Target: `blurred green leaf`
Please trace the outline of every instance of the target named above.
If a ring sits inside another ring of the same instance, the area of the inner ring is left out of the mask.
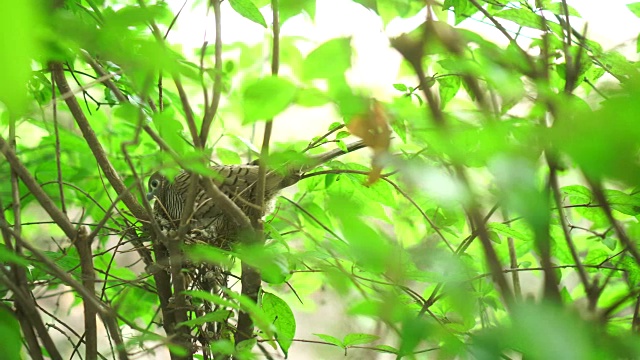
[[[355,258],[358,264],[369,271],[376,273],[382,272],[386,267],[389,258],[393,253],[392,249],[381,234],[380,234],[360,218],[352,216],[357,207],[355,203],[346,199],[332,198],[330,200],[329,211],[340,219],[340,228],[350,246],[351,255]]]
[[[554,305],[544,303],[539,305],[528,303],[518,305],[515,311],[512,328],[506,335],[506,340],[510,347],[533,359],[560,359],[565,358],[588,359],[597,359],[601,357],[600,353],[594,346],[594,340],[589,332],[590,327],[572,314]]]
[[[217,311],[210,312],[187,321],[180,323],[176,324],[177,327],[182,326],[186,326],[190,327],[193,326],[197,326],[212,322],[222,322],[227,319],[233,317],[233,312],[228,310],[215,310]]]
[[[280,0],[279,3],[280,19],[281,23],[285,23],[288,19],[294,16],[303,13],[307,13],[312,20],[315,18],[316,8],[316,0]]]
[[[3,79],[0,88],[0,102],[4,104],[15,118],[27,110],[28,99],[27,94],[27,85],[31,77],[31,67],[33,59],[46,54],[41,47],[41,36],[48,33],[47,25],[40,10],[41,5],[37,1],[29,0],[14,2],[3,1],[0,5],[0,33],[5,34],[0,41],[0,66],[3,70]]]
[[[398,351],[398,355],[402,357],[413,353],[420,342],[425,339],[429,338],[433,331],[431,326],[422,318],[414,317],[416,318],[407,318],[402,322],[400,332],[400,338],[401,342]]]
[[[321,106],[327,104],[331,99],[324,93],[318,89],[314,88],[303,88],[299,90],[296,99],[296,104],[307,107],[312,107]]]
[[[220,265],[227,266],[231,266],[233,262],[230,253],[217,247],[205,244],[194,244],[186,247],[185,252],[185,256],[189,259],[196,262],[203,262]]]
[[[286,109],[295,98],[297,91],[296,86],[287,80],[280,77],[265,77],[249,85],[245,90],[243,94],[243,99],[244,123],[249,124],[259,120],[266,120],[271,119]]]
[[[139,287],[129,286],[123,289],[114,299],[114,304],[118,309],[119,313],[129,319],[145,321],[151,321],[154,315],[148,311],[151,308],[158,306],[157,296],[151,292]]]
[[[194,298],[202,299],[210,302],[214,304],[234,309],[240,309],[240,305],[236,302],[224,298],[216,294],[212,294],[208,292],[200,290],[189,290],[184,292],[185,295],[190,296]]]
[[[222,163],[226,165],[231,165],[240,164],[243,162],[242,161],[239,154],[235,151],[234,151],[220,147],[216,147],[216,152]]]
[[[585,172],[589,176],[595,179],[613,178],[635,184],[640,180],[640,168],[637,159],[634,154],[639,150],[640,128],[636,121],[640,113],[640,108],[635,100],[640,93],[640,86],[632,81],[629,85],[630,95],[616,96],[605,101],[601,109],[593,111],[579,99],[574,97],[570,98],[563,112],[565,116],[552,130],[550,138],[557,147],[568,154]]]
[[[2,358],[9,360],[18,360],[23,358],[21,355],[22,341],[22,337],[20,329],[20,325],[14,314],[5,308],[0,308],[0,345],[2,348],[3,353]]]
[[[513,8],[511,9],[506,9],[494,14],[494,16],[515,22],[516,24],[534,29],[543,30],[543,24],[548,27],[557,34],[562,34],[562,29],[560,25],[543,18],[539,15],[526,8]]]
[[[640,284],[640,266],[635,260],[628,256],[624,256],[620,263],[620,267],[626,270],[625,277],[627,281],[628,286],[633,289],[637,288]]]
[[[350,38],[338,38],[327,41],[311,52],[304,61],[303,66],[303,78],[304,80],[341,78],[351,65],[351,42]]]
[[[263,310],[250,299],[244,295],[239,294],[229,290],[225,289],[225,294],[230,298],[238,302],[241,306],[243,311],[248,312],[257,327],[265,333],[268,338],[274,338],[275,326],[269,321],[273,320],[267,316]]]
[[[30,262],[26,259],[9,250],[5,247],[0,247],[0,262],[6,264],[10,264],[8,263],[19,265],[23,267],[30,265]]]
[[[466,0],[446,0],[443,4],[443,9],[449,9],[453,8],[453,10],[455,17],[455,23],[456,25],[470,17],[478,11],[478,10],[470,1]]]
[[[235,350],[235,346],[233,342],[231,340],[223,339],[221,340],[217,340],[211,343],[210,348],[213,353],[220,354],[229,355],[234,354]]]
[[[627,8],[635,15],[638,17],[640,17],[640,2],[635,2],[637,3],[632,3],[626,4]]]
[[[273,284],[280,284],[286,281],[290,275],[289,264],[285,253],[286,249],[282,249],[282,247],[275,245],[264,247],[256,247],[246,246],[238,248],[238,257],[248,264],[259,269],[261,273],[263,281]]]

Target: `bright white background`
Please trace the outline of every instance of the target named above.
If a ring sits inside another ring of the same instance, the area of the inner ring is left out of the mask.
[[[360,5],[348,0],[317,0],[316,16],[314,22],[305,14],[287,20],[280,31],[283,36],[292,35],[306,38],[310,41],[302,53],[308,53],[316,46],[332,38],[350,36],[355,52],[352,69],[347,74],[351,84],[378,98],[386,100],[399,94],[391,85],[396,82],[413,83],[415,79],[398,79],[398,72],[401,62],[399,54],[389,46],[388,39],[410,30],[425,19],[423,12],[412,19],[393,21],[385,27],[382,22],[374,13]],[[588,23],[588,35],[591,39],[600,42],[606,50],[615,48],[628,57],[635,58],[636,38],[640,32],[640,20],[627,9],[626,4],[635,1],[621,0],[569,0],[568,4],[576,9]],[[199,1],[196,9],[193,0],[187,0],[183,10],[169,37],[169,42],[182,44],[184,53],[196,62],[195,54],[206,39],[210,45],[214,43],[214,27],[212,10],[207,13],[202,11],[204,1]],[[329,124],[337,120],[332,108],[328,107],[305,109],[294,107],[279,116],[274,129],[275,140],[291,139],[291,134],[300,139],[309,139],[324,132]],[[231,9],[229,2],[222,2],[222,36],[224,45],[239,42],[264,45],[264,54],[268,59],[270,29],[266,29],[240,16]],[[488,39],[500,44],[507,44],[503,36],[477,13],[472,19],[465,20],[459,25],[482,34]],[[185,0],[167,0],[175,14],[185,4]],[[583,29],[585,21],[572,17],[572,25],[577,29]],[[269,8],[265,7],[261,11],[269,25],[271,17]],[[526,31],[521,31],[520,41],[523,47],[527,47]],[[519,29],[506,21],[505,26],[514,33]],[[270,66],[265,64],[265,76]],[[197,103],[200,96],[193,98]]]

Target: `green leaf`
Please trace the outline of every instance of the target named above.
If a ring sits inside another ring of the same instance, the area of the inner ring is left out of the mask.
[[[289,106],[296,96],[297,90],[296,86],[289,81],[280,77],[265,77],[253,83],[246,88],[243,94],[243,98],[244,124],[250,124],[259,120],[266,120],[271,119],[283,111]]]
[[[500,340],[503,345],[513,348],[517,348],[526,358],[545,359],[598,359],[598,346],[593,337],[589,332],[593,327],[573,313],[547,302],[536,304],[529,302],[523,302],[514,307],[513,320],[509,329],[505,329]]]
[[[231,6],[237,13],[246,18],[266,28],[267,26],[266,22],[264,18],[254,3],[250,0],[228,0]]]
[[[367,334],[359,333],[352,333],[345,336],[343,342],[346,347],[357,345],[366,344],[374,341],[379,339],[379,336]]]
[[[549,11],[554,14],[564,16],[565,14],[564,7],[562,3],[558,2],[554,3],[553,3],[545,5],[544,8],[545,10]],[[574,8],[568,5],[567,6],[568,12],[570,16],[573,16],[580,17],[580,15],[578,11]]]
[[[336,140],[340,140],[345,138],[351,135],[348,131],[341,131],[337,133],[335,137]]]
[[[282,284],[289,278],[290,274],[289,263],[285,251],[282,246],[274,244],[266,247],[246,246],[238,248],[238,257],[248,264],[260,270],[263,281],[273,284]]]
[[[327,130],[330,131],[332,131],[340,127],[345,125],[341,122],[334,122],[330,124]]]
[[[529,241],[533,239],[533,234],[529,231],[526,233],[524,233],[515,229],[511,226],[505,224],[499,223],[493,223],[488,224],[488,229],[517,240],[525,241]]]
[[[640,267],[636,261],[631,257],[625,255],[621,261],[618,266],[626,270],[625,278],[626,278],[628,285],[632,288],[637,288],[640,284]]]
[[[610,253],[602,249],[590,249],[588,253],[583,262],[588,265],[600,265],[606,260],[610,257]]]
[[[155,126],[160,136],[174,151],[180,155],[185,155],[186,151],[186,141],[182,136],[184,128],[181,122],[177,120],[168,112],[161,112],[159,113],[154,113],[152,117]],[[136,111],[135,113],[137,118],[138,111]]]
[[[251,338],[241,342],[237,345],[235,349],[236,351],[236,355],[238,359],[252,359],[255,358],[251,356],[252,349],[256,346],[257,342],[257,338]]]
[[[9,360],[18,360],[23,358],[21,355],[22,341],[22,337],[19,323],[12,312],[3,307],[0,310],[0,347],[2,350],[2,358]]]
[[[231,340],[223,339],[222,340],[218,340],[211,343],[210,348],[211,350],[214,354],[229,355],[233,354],[235,352],[235,348],[234,344]]]
[[[371,10],[377,13],[377,1],[375,0],[354,0],[354,2],[359,4],[365,7],[366,8]]]
[[[632,184],[638,184],[640,180],[640,165],[635,155],[638,150],[640,135],[640,127],[637,120],[640,115],[640,107],[636,101],[640,93],[640,83],[633,81],[626,86],[627,94],[609,98],[601,103],[601,107],[594,112],[581,98],[571,97],[562,99],[564,103],[561,116],[566,119],[553,128],[551,139],[555,147],[569,155],[582,170],[590,177],[597,180],[605,178],[616,179]]]
[[[377,1],[377,12],[382,19],[384,24],[387,25],[390,21],[399,17],[402,18],[408,18],[417,14],[420,10],[424,8],[424,2],[413,0],[405,0],[403,1]]]
[[[562,34],[562,29],[559,24],[549,21],[543,22],[543,18],[539,15],[534,13],[528,9],[524,8],[514,8],[503,10],[495,14],[494,16],[512,21],[521,26],[528,27],[533,29],[544,30],[543,25],[547,26],[557,34]]]
[[[474,14],[479,11],[469,0],[446,0],[443,5],[443,9],[448,9],[453,6],[453,10],[455,17],[455,23],[456,25],[470,17]]]
[[[342,341],[330,335],[314,333],[313,335],[317,336],[318,337],[324,341],[342,348],[345,348],[345,346]]]
[[[279,8],[280,22],[284,24],[288,19],[299,14],[303,13],[307,13],[312,20],[315,18],[316,6],[316,0],[279,0]]]
[[[221,147],[217,147],[216,149],[216,153],[220,159],[222,163],[227,165],[240,164],[242,163],[240,156],[237,151],[234,151],[226,149]]]
[[[43,251],[44,256],[45,255],[53,261],[61,268],[73,276],[76,280],[80,280],[81,272],[79,258],[76,250],[74,248],[66,251],[66,253],[62,253],[49,251]],[[31,263],[37,267],[31,271],[31,276],[35,279],[41,280],[41,277],[44,276],[43,272],[46,273],[47,267],[39,262],[35,262]]]
[[[640,17],[640,2],[635,2],[637,3],[633,3],[627,4],[628,9],[635,15],[638,17]]]
[[[396,354],[398,353],[398,349],[388,345],[376,345],[375,348],[382,351],[383,352],[389,353]]]
[[[336,143],[337,147],[341,149],[343,152],[347,152],[348,150],[347,146],[344,142],[343,140],[338,140]]]
[[[266,292],[262,296],[262,307],[267,317],[271,318],[273,324],[276,328],[277,340],[286,357],[289,349],[295,336],[296,324],[293,312],[287,303],[276,295]]]
[[[189,290],[184,292],[185,295],[191,296],[194,298],[198,298],[210,302],[214,304],[223,306],[224,307],[228,307],[234,309],[240,309],[239,304],[235,303],[218,295],[209,293],[209,292],[198,290]]]
[[[38,1],[28,0],[14,2],[10,1],[0,1],[0,33],[4,34],[0,46],[0,67],[3,73],[2,82],[0,89],[0,101],[16,116],[26,110],[28,102],[27,93],[27,84],[31,76],[32,63],[37,56],[47,56],[41,48],[40,36],[51,33],[40,14],[41,5]]]
[[[268,338],[273,338],[275,329],[271,322],[272,319],[269,319],[263,310],[252,300],[246,296],[235,292],[228,289],[224,289],[224,292],[227,296],[241,304],[242,310],[250,314],[250,315],[257,327],[261,330],[266,334]]]
[[[404,92],[408,90],[408,87],[405,85],[401,83],[396,83],[392,86],[397,90]]]
[[[388,262],[389,257],[394,253],[383,236],[377,231],[366,221],[354,215],[354,211],[360,206],[357,201],[337,198],[329,199],[329,211],[340,219],[340,229],[348,243],[351,255],[359,265],[366,269],[375,273],[379,273],[383,271]]]
[[[343,77],[346,70],[350,68],[352,51],[350,42],[350,38],[338,38],[327,41],[311,52],[304,61],[303,66],[303,80],[340,78]]]
[[[584,186],[580,185],[570,185],[560,188],[561,192],[568,196],[569,196],[572,204],[586,204],[592,201],[592,194],[590,190]]]
[[[640,214],[640,198],[635,197],[618,190],[606,189],[608,190],[604,190],[605,195],[613,209],[618,211],[624,214],[634,216]]]
[[[201,316],[196,317],[190,320],[186,321],[176,324],[177,327],[184,326],[190,327],[195,326],[201,325],[212,322],[222,322],[233,316],[233,312],[229,310],[216,310],[218,311],[209,312]]]
[[[123,316],[130,319],[138,319],[142,321],[151,321],[153,316],[148,310],[157,305],[157,298],[155,294],[140,287],[129,286],[120,291],[113,301],[114,306],[118,307],[118,312]]]
[[[19,265],[25,267],[30,265],[30,262],[26,259],[20,256],[19,256],[14,252],[10,251],[4,246],[0,246],[0,263],[11,263]]]
[[[328,95],[316,88],[303,88],[298,91],[296,99],[296,104],[307,107],[312,107],[321,106],[327,104],[331,100]]]
[[[441,101],[441,108],[444,109],[446,105],[458,92],[460,88],[461,81],[459,77],[455,75],[446,76],[438,77],[437,81],[439,85],[439,93]]]
[[[416,317],[412,318],[410,317],[403,322],[400,334],[401,342],[398,351],[399,358],[412,353],[420,342],[424,339],[427,339],[433,330],[429,329],[433,326],[428,323],[422,318]]]

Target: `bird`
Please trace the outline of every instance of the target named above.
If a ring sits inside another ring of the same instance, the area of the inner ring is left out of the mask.
[[[152,174],[148,181],[148,192],[146,196],[149,201],[155,199],[153,214],[163,230],[177,229],[187,199],[192,173],[182,170],[171,180],[158,171]],[[237,229],[237,225],[225,215],[224,211],[211,199],[199,182],[190,224],[192,230],[197,230],[199,235],[207,242],[223,248],[228,248],[230,238]],[[212,179],[215,185],[245,213],[256,203],[256,188],[259,168],[258,161],[242,165],[217,165],[209,167],[216,175]],[[296,183],[310,170],[339,156],[366,147],[361,140],[348,145],[345,151],[338,148],[313,157],[304,166],[285,166],[283,171],[268,171],[265,178],[265,204],[273,199],[279,191]]]
[[[193,211],[187,225],[187,231],[182,233],[182,237],[176,236],[189,193],[193,177],[198,175],[182,170],[172,180],[158,171],[149,176],[146,199],[156,201],[153,205],[153,216],[163,233],[169,235],[157,244],[159,253],[167,254],[167,241],[178,239],[188,246],[194,244],[203,243],[229,252],[237,242],[240,228],[215,202],[204,189],[200,180],[197,185]],[[259,178],[259,162],[255,161],[245,165],[217,165],[209,167],[216,176],[212,176],[213,183],[247,215],[256,202],[256,185]],[[229,263],[225,264],[214,261],[193,261],[187,256],[179,255],[176,262],[180,268],[180,273],[185,279],[184,283],[190,289],[197,289],[225,297],[224,289],[228,287],[229,273],[235,258],[228,252]],[[269,170],[265,176],[265,190],[264,199],[266,203],[272,200],[280,190],[293,185],[303,178],[304,174],[316,167],[346,153],[366,147],[361,140],[348,145],[345,150],[335,149],[311,158],[303,166],[290,164],[284,165],[281,169]],[[208,322],[206,326],[208,336],[213,340],[221,339],[227,326],[225,321],[220,322]],[[210,312],[215,310],[217,305],[204,301],[204,308]],[[168,266],[174,266],[174,261],[170,261]]]

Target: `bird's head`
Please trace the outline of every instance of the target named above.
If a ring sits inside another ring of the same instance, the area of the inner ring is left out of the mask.
[[[148,201],[149,201],[155,198],[160,198],[164,195],[164,191],[168,183],[167,178],[158,172],[154,172],[156,173],[152,174],[148,181],[148,191],[146,195]]]

